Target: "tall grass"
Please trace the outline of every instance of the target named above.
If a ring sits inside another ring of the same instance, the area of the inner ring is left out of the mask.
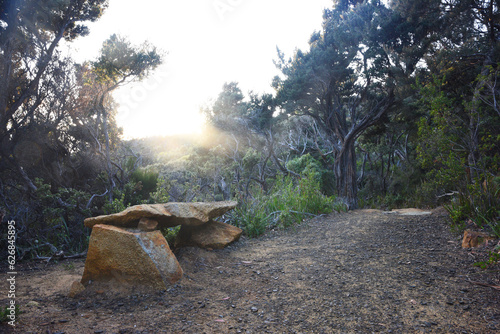
[[[334,209],[341,210],[342,207],[335,202],[335,198],[326,196],[322,194],[319,180],[316,179],[315,174],[311,173],[297,180],[292,177],[286,176],[278,176],[274,185],[268,194],[259,194],[252,199],[242,203],[235,209],[233,217],[235,224],[243,229],[248,236],[253,237],[263,234],[267,229],[274,228],[286,228],[302,222],[303,220],[320,214],[331,213]]]

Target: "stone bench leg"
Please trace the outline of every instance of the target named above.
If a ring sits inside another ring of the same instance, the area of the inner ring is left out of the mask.
[[[81,283],[85,285],[92,281],[109,281],[113,279],[125,284],[148,287],[159,290],[165,290],[167,286],[176,282],[182,277],[183,272],[175,256],[170,249],[167,242],[159,230],[148,232],[142,232],[128,231],[122,228],[109,225],[98,224],[93,226],[83,275]]]

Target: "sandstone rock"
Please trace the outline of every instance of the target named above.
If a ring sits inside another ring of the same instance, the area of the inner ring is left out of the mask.
[[[157,230],[158,223],[157,221],[147,218],[141,218],[138,224],[138,229],[142,231],[154,231],[156,228]]]
[[[67,297],[74,298],[85,290],[85,286],[79,281],[74,281],[71,286]]]
[[[212,219],[220,216],[226,212],[236,207],[237,202],[233,201],[217,202],[176,203],[174,202],[161,204],[141,205],[132,206],[119,213],[89,218],[85,219],[84,224],[90,228],[97,224],[103,224],[124,227],[137,227],[138,223],[141,218],[148,218],[157,221],[159,228],[170,227],[181,225],[197,226],[206,223]]]
[[[387,212],[383,212],[389,214],[393,214],[407,216],[411,216],[428,215],[432,214],[432,212],[414,208],[408,208],[404,209],[398,209]]]
[[[172,284],[180,279],[182,275],[182,270],[177,260],[160,231],[144,232],[132,232],[115,226],[105,225],[94,225],[92,231],[83,275],[81,283],[86,284],[90,281],[106,281],[115,280],[125,285],[132,285],[162,290],[166,289],[167,285]]]
[[[489,235],[486,233],[468,230],[464,231],[464,236],[462,242],[462,248],[468,248],[477,247],[489,241],[489,240],[493,240],[497,238]]]
[[[242,230],[237,227],[220,222],[215,221],[211,221],[201,226],[182,226],[177,236],[175,243],[175,247],[195,246],[207,249],[221,249],[238,240],[242,234]]]

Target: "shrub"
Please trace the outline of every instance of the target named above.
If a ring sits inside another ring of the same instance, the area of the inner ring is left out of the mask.
[[[242,202],[234,211],[232,218],[238,226],[242,228],[248,236],[253,237],[263,234],[267,228],[281,227],[286,228],[302,222],[306,218],[320,214],[333,212],[334,206],[337,211],[343,211],[345,207],[339,203],[335,203],[334,198],[326,196],[320,191],[320,183],[318,179],[318,174],[310,173],[297,180],[290,176],[278,176],[274,185],[268,195],[264,195],[260,193],[253,199]]]
[[[235,208],[234,213],[234,218],[238,226],[244,230],[245,234],[251,237],[255,237],[260,235],[264,233],[268,227],[268,218],[265,205],[265,199],[259,198],[254,200],[243,202]]]
[[[11,321],[11,319],[7,316],[12,313],[11,312],[8,308],[8,306],[6,306],[0,309],[0,323],[5,323]],[[14,311],[14,315],[17,322],[18,321],[19,315],[21,312],[18,305],[16,304],[13,311]]]
[[[16,223],[18,254],[20,259],[30,256],[51,256],[55,250],[62,250],[68,253],[83,251],[87,246],[87,231],[82,221],[90,215],[90,210],[84,209],[90,196],[84,192],[70,188],[53,188],[43,180],[38,178],[34,181],[37,189],[33,196],[27,201],[21,201],[7,213]]]
[[[151,200],[152,198],[153,203],[165,203],[169,201],[170,199],[168,192],[169,185],[165,178],[161,177],[158,179],[158,183],[156,191],[155,191],[150,194]]]
[[[287,163],[287,168],[292,171],[299,174],[304,175],[309,175],[313,174],[315,179],[319,182],[320,190],[324,193],[330,195],[334,194],[335,183],[334,174],[331,168],[325,168],[324,164],[320,160],[316,159],[308,153],[304,155],[297,157],[291,160]]]
[[[136,194],[140,196],[140,200],[145,200],[149,199],[150,193],[155,192],[157,188],[159,173],[154,170],[139,168],[132,173],[130,177],[131,182],[135,185]]]
[[[500,222],[497,220],[500,215],[500,177],[493,178],[491,177],[486,179],[483,183],[470,184],[464,187],[458,192],[457,196],[449,205],[445,206],[450,216],[452,228],[456,230],[460,233],[465,229],[467,219],[470,219],[477,227],[487,229],[500,238]]]
[[[107,215],[120,212],[126,209],[128,205],[125,204],[125,193],[122,193],[120,197],[114,198],[112,202],[106,202],[103,207],[103,212]]]
[[[169,245],[171,249],[174,247],[175,240],[180,230],[181,226],[180,225],[176,226],[167,228],[163,228],[162,227],[161,232],[165,238]]]

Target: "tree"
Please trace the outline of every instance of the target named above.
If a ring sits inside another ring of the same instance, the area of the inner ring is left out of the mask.
[[[234,182],[241,197],[251,197],[250,190],[252,183],[257,183],[264,194],[270,189],[268,179],[280,171],[286,175],[290,174],[299,175],[286,168],[286,163],[280,159],[280,155],[276,137],[279,136],[279,126],[280,120],[274,117],[276,109],[276,101],[271,94],[258,95],[250,91],[247,102],[237,83],[225,83],[222,91],[211,107],[205,109],[204,112],[210,124],[220,131],[220,138],[226,139],[221,146],[227,156],[234,163]]]
[[[377,1],[370,3],[349,2],[347,11],[343,5],[324,13],[323,31],[312,34],[309,52],[297,51],[293,60],[286,62],[281,53],[279,66],[285,79],[276,78],[274,84],[277,91],[277,97],[285,111],[292,115],[307,115],[313,118],[327,135],[333,149],[334,165],[337,193],[351,209],[357,207],[357,182],[355,145],[358,137],[368,128],[378,122],[391,106],[394,100],[394,85],[392,81],[389,61],[381,41],[371,38],[389,14],[386,8]]]
[[[0,46],[1,50],[0,55],[0,140],[2,144],[0,148],[0,170],[9,172],[11,179],[20,179],[30,191],[35,191],[36,187],[24,169],[14,151],[27,130],[32,131],[31,127],[34,123],[35,113],[46,110],[42,104],[52,96],[51,86],[57,83],[62,74],[64,60],[56,49],[62,39],[70,41],[89,32],[84,22],[97,20],[107,6],[107,1],[103,0],[39,1],[4,1],[0,1]]]
[[[224,83],[222,90],[215,101],[212,106],[203,110],[209,123],[220,130],[230,132],[238,132],[238,122],[242,122],[247,110],[247,103],[245,102],[243,93],[239,87],[237,82],[231,82],[229,83]]]
[[[422,77],[418,91],[422,99],[420,106],[426,113],[419,123],[419,160],[426,171],[426,186],[439,197],[458,194],[459,203],[456,212],[452,213],[457,223],[460,219],[471,218],[481,226],[482,220],[495,221],[499,204],[498,191],[498,164],[500,160],[499,143],[500,134],[498,129],[499,117],[497,100],[500,95],[498,86],[500,57],[499,1],[461,0],[463,1],[442,1],[442,14],[447,26],[436,43],[432,57],[427,57],[426,62],[429,72],[427,77]]]
[[[115,186],[114,175],[110,154],[111,154],[109,130],[109,115],[113,105],[113,101],[110,97],[111,93],[120,86],[132,81],[143,79],[150,71],[155,69],[162,61],[160,53],[152,46],[146,43],[139,47],[134,47],[124,38],[113,34],[109,39],[104,42],[97,60],[92,63],[92,75],[98,86],[93,102],[93,107],[98,119],[102,119],[103,132],[104,136],[106,163],[106,169],[108,174],[109,188],[108,187],[110,202],[113,198],[113,190]]]
[[[113,89],[133,79],[140,79],[160,63],[161,58],[154,48],[147,45],[140,48],[133,47],[123,39],[113,36],[103,50],[100,58],[94,63],[76,64],[57,49],[62,40],[69,41],[88,33],[85,22],[97,20],[107,6],[107,0],[88,0],[38,1],[25,0],[21,1],[0,1],[0,197],[0,206],[7,211],[8,216],[17,221],[19,247],[27,247],[34,238],[52,239],[58,249],[60,242],[72,247],[68,240],[73,240],[81,247],[85,241],[82,220],[90,214],[88,210],[93,199],[98,198],[107,186],[102,180],[107,181],[103,171],[107,171],[109,181],[113,179],[111,152],[113,145],[118,142],[119,130],[113,117],[116,107],[111,95]],[[61,226],[66,226],[66,230],[60,231]],[[113,189],[108,186],[107,195]]]

